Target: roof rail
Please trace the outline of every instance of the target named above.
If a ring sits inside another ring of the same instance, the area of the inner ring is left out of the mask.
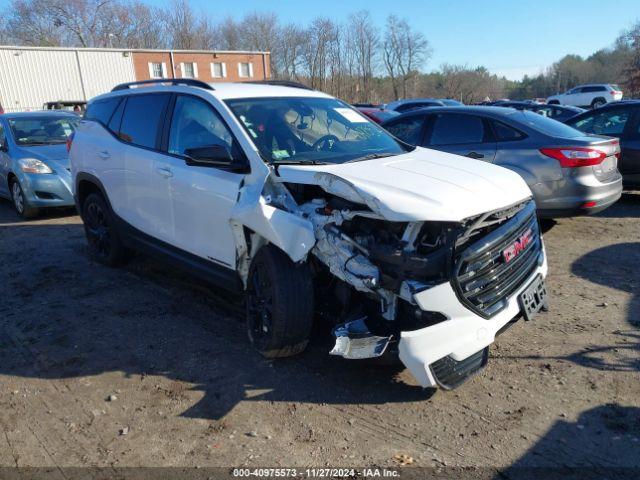
[[[282,86],[287,87],[298,88],[308,90],[314,90],[314,89],[303,84],[299,82],[292,81],[286,80],[255,80],[257,81],[242,82],[244,83],[259,84],[277,86]]]
[[[134,86],[160,84],[183,85],[197,87],[209,90],[215,90],[212,86],[202,81],[189,78],[182,78],[178,79],[174,78],[164,78],[160,79],[153,79],[117,84],[111,91],[116,91],[129,89]]]

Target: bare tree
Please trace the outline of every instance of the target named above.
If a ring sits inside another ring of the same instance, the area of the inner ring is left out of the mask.
[[[163,29],[157,27],[162,22],[162,13],[158,8],[149,6],[139,1],[126,5],[118,3],[111,6],[109,15],[104,19],[101,30],[104,36],[100,41],[101,46],[106,46],[116,48],[166,48],[166,40]]]
[[[198,28],[196,16],[188,0],[173,0],[164,12],[164,24],[171,48],[188,50],[197,48],[197,37],[196,33]]]
[[[328,55],[336,39],[337,27],[329,18],[317,18],[312,21],[310,26],[306,32],[306,39],[302,56],[304,67],[311,87],[321,90],[325,88],[328,72]]]
[[[278,77],[286,79],[300,79],[301,71],[303,60],[303,54],[305,49],[306,35],[304,29],[294,24],[288,24],[281,28],[277,45],[272,52],[272,63],[278,66],[273,70],[278,72]]]
[[[354,49],[357,63],[356,62],[359,95],[361,99],[366,100],[371,96],[371,85],[377,61],[380,38],[378,30],[374,25],[370,13],[367,11],[363,10],[349,16],[348,24],[348,28],[351,33],[349,41],[349,47]]]
[[[241,37],[239,30],[239,26],[233,18],[226,18],[215,25],[213,34],[214,36],[214,40],[217,49],[226,50],[238,50],[243,48]]]
[[[383,59],[386,70],[391,80],[395,98],[409,97],[408,84],[417,74],[419,69],[423,67],[424,63],[430,55],[428,42],[422,33],[412,30],[408,22],[400,19],[394,15],[390,15],[387,20],[382,52]]]

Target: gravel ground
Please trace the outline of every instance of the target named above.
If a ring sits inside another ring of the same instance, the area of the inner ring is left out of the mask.
[[[406,455],[413,466],[431,467],[454,466],[505,469],[501,475],[509,478],[509,468],[521,466],[640,467],[640,194],[627,193],[619,203],[598,216],[560,220],[545,236],[550,268],[551,309],[531,322],[519,322],[493,344],[487,370],[453,392],[422,390],[403,369],[365,365],[327,356],[331,338],[322,328],[306,353],[292,359],[265,361],[249,347],[243,326],[239,299],[223,299],[208,286],[139,255],[125,269],[110,269],[89,261],[79,217],[57,212],[27,223],[18,220],[7,202],[0,201],[0,421],[0,466],[387,466],[398,466],[398,455]]]

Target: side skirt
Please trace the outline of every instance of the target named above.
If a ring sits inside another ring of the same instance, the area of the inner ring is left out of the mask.
[[[240,278],[235,271],[161,241],[137,229],[119,217],[112,211],[113,215],[117,222],[118,231],[127,247],[145,254],[155,257],[164,262],[181,269],[230,292],[239,293],[243,291]]]

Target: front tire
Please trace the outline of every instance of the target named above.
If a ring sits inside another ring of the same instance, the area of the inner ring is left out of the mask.
[[[253,260],[249,272],[247,294],[247,330],[250,341],[254,348],[266,358],[273,358],[291,356],[302,352],[307,346],[313,322],[314,300],[311,272],[308,264],[296,265],[281,251],[269,245],[260,249]]]
[[[105,265],[114,267],[124,264],[130,257],[129,252],[123,243],[117,231],[114,219],[109,210],[106,202],[100,194],[92,193],[85,200],[82,207],[82,218],[84,223],[85,233],[89,247],[89,252],[92,259]]]
[[[18,180],[14,178],[11,182],[10,188],[11,190],[11,196],[14,208],[19,216],[23,219],[28,219],[33,218],[38,215],[39,211],[38,208],[31,206],[25,196],[22,188]]]

